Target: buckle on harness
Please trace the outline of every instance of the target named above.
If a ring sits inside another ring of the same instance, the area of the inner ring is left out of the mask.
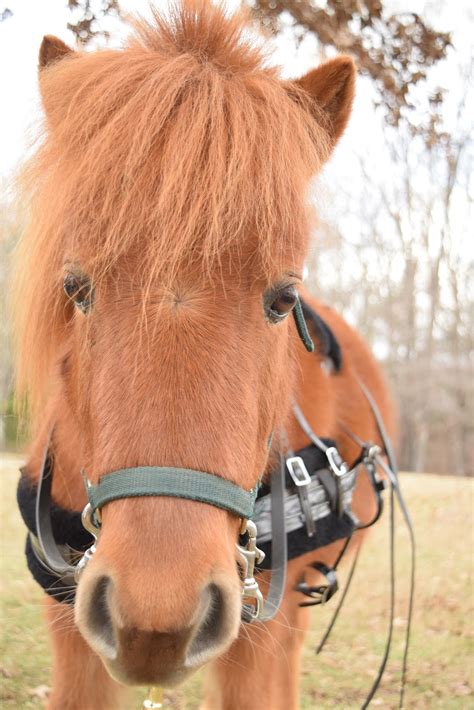
[[[298,456],[294,456],[286,459],[286,465],[292,479],[294,483],[297,487],[310,485],[311,479],[304,462],[302,458]]]
[[[81,518],[83,527],[93,536],[94,542],[91,547],[86,550],[76,566],[75,572],[74,576],[77,584],[80,577],[86,566],[93,556],[96,551],[96,545],[100,530],[100,513],[98,510],[94,516],[90,503],[88,502],[82,512]]]
[[[344,477],[350,470],[350,468],[342,458],[336,447],[328,447],[325,452],[329,465],[330,470],[334,477],[337,488],[337,513],[340,518],[343,514],[344,510],[343,493],[344,493],[342,483]]]
[[[302,458],[298,456],[293,456],[286,459],[286,465],[289,473],[297,489],[303,514],[305,519],[306,530],[308,537],[313,537],[316,532],[315,522],[312,515],[311,504],[308,492],[308,487],[311,482],[311,477]]]
[[[344,476],[349,470],[349,466],[345,463],[336,447],[328,447],[325,452],[330,468],[330,469],[337,478]]]
[[[263,608],[263,596],[259,588],[258,582],[255,580],[254,573],[255,564],[262,563],[266,555],[256,546],[257,538],[257,529],[255,523],[248,519],[245,524],[241,529],[241,534],[247,535],[247,541],[245,545],[237,544],[237,549],[241,556],[243,567],[243,573],[244,577],[242,589],[242,599],[249,598],[252,600],[252,604],[244,604],[242,608],[242,619],[245,621],[252,621],[258,619],[262,612]]]
[[[327,584],[313,586],[309,586],[303,577],[294,589],[300,592],[311,599],[311,601],[300,602],[298,606],[303,607],[321,605],[325,604],[338,590],[338,583],[336,570],[320,562],[316,562],[310,565],[310,566],[326,578]]]

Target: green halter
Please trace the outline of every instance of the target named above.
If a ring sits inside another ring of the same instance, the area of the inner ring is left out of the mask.
[[[121,469],[104,475],[97,485],[87,484],[87,492],[93,512],[101,508],[107,503],[121,498],[151,496],[167,496],[194,500],[216,506],[233,513],[242,518],[248,518],[252,515],[259,484],[249,491],[221,477],[206,472],[183,468],[161,467],[151,466]]]

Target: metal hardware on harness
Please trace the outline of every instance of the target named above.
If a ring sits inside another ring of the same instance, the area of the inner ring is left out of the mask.
[[[382,448],[376,444],[370,443],[367,445],[367,449],[364,458],[370,461],[376,462],[378,457],[382,454]]]
[[[338,582],[335,568],[329,567],[323,563],[315,562],[310,566],[326,578],[328,584],[313,586],[309,586],[303,577],[294,589],[300,592],[312,600],[308,602],[301,602],[298,606],[303,607],[325,604],[338,590]]]
[[[96,544],[99,536],[100,526],[95,521],[100,524],[100,511],[93,512],[91,504],[87,503],[82,513],[81,518],[83,526],[94,538],[94,542],[91,547],[87,549],[77,564],[74,575],[74,578],[77,584],[80,577],[86,566],[93,556],[96,551]]]
[[[296,419],[302,429],[315,446],[326,455],[330,470],[336,483],[338,495],[337,510],[338,516],[341,517],[344,511],[343,496],[342,494],[343,490],[342,481],[347,473],[349,473],[350,468],[340,455],[336,447],[326,445],[323,440],[316,435],[307,419],[298,405],[294,402],[293,407],[293,412]]]
[[[345,463],[336,447],[328,447],[325,452],[331,471],[336,475],[334,476],[340,477],[349,471],[349,466]]]
[[[307,488],[308,496],[311,508],[311,518],[316,523],[331,514],[331,502],[326,491],[319,478],[320,471],[315,471]],[[259,546],[272,540],[272,532],[271,513],[272,507],[271,496],[268,494],[257,499],[253,518],[257,526]],[[299,496],[295,493],[291,493],[287,490],[285,494],[284,503],[285,527],[288,534],[300,529],[304,523]],[[342,493],[344,510],[350,511],[352,496],[355,487],[357,472],[355,468],[342,478]],[[327,475],[330,475],[326,468]]]
[[[245,604],[244,609],[250,620],[255,620],[259,618],[263,609],[263,596],[255,579],[254,575],[255,565],[263,562],[265,555],[257,546],[257,529],[254,522],[247,520],[245,527],[245,535],[247,535],[247,541],[245,545],[236,544],[237,549],[241,556],[243,564],[243,571],[244,577],[242,589],[242,599],[251,599],[253,603],[250,605]]]
[[[313,518],[310,499],[309,498],[308,487],[311,483],[311,477],[302,458],[298,456],[292,456],[286,460],[286,466],[295,485],[299,496],[302,510],[305,518],[306,530],[308,537],[314,537],[316,530],[315,522]]]
[[[344,478],[349,472],[350,468],[344,460],[343,460],[336,447],[328,447],[325,452],[329,465],[330,470],[335,478],[337,489],[337,513],[340,518],[344,511],[343,487],[342,482]]]

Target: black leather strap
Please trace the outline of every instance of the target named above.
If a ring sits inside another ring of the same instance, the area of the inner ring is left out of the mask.
[[[267,596],[265,600],[263,610],[258,619],[261,622],[270,621],[277,614],[285,591],[287,559],[287,538],[285,520],[284,500],[286,467],[283,455],[279,467],[273,474],[271,480],[271,511],[273,552],[272,557],[272,572],[270,584]],[[249,622],[253,620],[251,616],[246,610],[244,605],[242,612],[242,620]]]
[[[36,521],[36,532],[41,560],[47,567],[63,581],[64,585],[75,585],[75,567],[65,560],[54,537],[52,528],[51,507],[51,495],[54,470],[49,454],[49,438],[45,449],[38,484],[35,515]]]
[[[380,684],[389,655],[392,637],[394,614],[395,594],[394,533],[395,535],[394,501],[396,497],[409,534],[411,553],[410,588],[407,621],[400,688],[399,707],[403,708],[406,679],[412,620],[414,603],[416,564],[416,545],[414,531],[409,513],[400,488],[398,477],[398,469],[393,449],[379,408],[372,394],[363,382],[359,378],[358,383],[365,397],[374,416],[383,446],[387,457],[388,465],[381,456],[377,457],[377,462],[384,471],[390,482],[390,544],[391,578],[391,594],[389,627],[385,652],[375,680],[363,706],[367,708]]]

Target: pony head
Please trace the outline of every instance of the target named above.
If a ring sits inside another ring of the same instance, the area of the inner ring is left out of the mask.
[[[82,467],[93,484],[110,471],[127,467],[166,466],[207,471],[251,490],[268,466],[269,438],[281,428],[289,408],[294,350],[300,346],[289,314],[295,304],[312,220],[307,198],[310,180],[328,158],[347,122],[353,97],[355,69],[346,56],[329,61],[297,81],[283,82],[246,35],[241,15],[230,17],[208,3],[196,2],[137,25],[135,35],[122,51],[75,52],[55,38],[45,37],[40,54],[40,84],[45,113],[45,138],[26,172],[31,193],[31,220],[20,247],[17,281],[18,387],[26,392],[36,422],[43,418],[46,404],[53,429],[52,451],[59,480],[55,495],[71,508],[85,504],[80,473]],[[99,547],[79,582],[75,613],[78,628],[115,677],[128,684],[159,683],[170,687],[206,661],[224,652],[239,633],[241,590],[235,548],[240,522],[233,514],[202,502],[162,497],[142,497],[110,502],[102,508]]]

